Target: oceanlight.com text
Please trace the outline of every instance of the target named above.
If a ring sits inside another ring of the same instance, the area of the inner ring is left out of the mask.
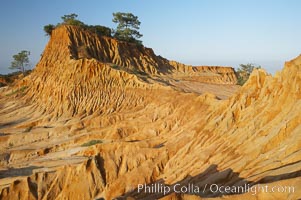
[[[251,195],[255,195],[261,192],[262,193],[295,193],[295,186],[285,186],[279,185],[273,186],[269,185],[257,184],[256,185],[246,184],[239,186],[232,186],[216,184],[207,184],[200,186],[193,184],[183,185],[179,184],[171,185],[166,185],[162,183],[155,183],[153,184],[139,184],[137,188],[139,194],[140,193],[155,194],[155,193],[165,195],[173,192],[176,193],[182,193],[197,194],[195,195],[202,194],[218,194],[227,195],[234,194],[251,193]]]
[[[209,186],[210,193],[232,194],[249,193],[250,193],[253,195],[255,195],[261,192],[264,193],[294,193],[295,191],[295,187],[293,186],[283,186],[279,185],[273,186],[257,184],[258,185],[252,185],[246,184],[242,186],[230,186],[214,184],[206,185],[204,186],[207,187]]]

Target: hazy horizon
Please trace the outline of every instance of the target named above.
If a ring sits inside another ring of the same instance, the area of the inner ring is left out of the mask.
[[[8,69],[14,55],[24,49],[31,52],[30,59],[33,66],[38,62],[41,54],[49,38],[44,35],[43,26],[49,24],[55,24],[61,21],[60,17],[66,14],[75,13],[79,15],[78,19],[88,24],[99,24],[113,28],[117,27],[112,21],[112,12],[131,12],[139,17],[141,24],[140,32],[144,35],[141,39],[144,45],[153,49],[157,55],[189,65],[219,65],[237,68],[239,64],[254,63],[260,65],[271,73],[281,69],[285,61],[291,60],[301,53],[301,41],[298,37],[301,33],[301,27],[297,26],[301,15],[298,9],[301,3],[296,0],[280,1],[232,1],[221,2],[216,0],[210,1],[196,1],[176,2],[169,0],[162,2],[157,0],[143,3],[126,0],[121,2],[115,1],[95,1],[71,3],[65,0],[57,0],[49,2],[17,1],[3,0],[0,12],[1,33],[0,42],[1,47],[0,54],[0,74],[5,74],[13,71]]]

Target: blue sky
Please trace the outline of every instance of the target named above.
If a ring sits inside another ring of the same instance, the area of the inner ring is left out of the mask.
[[[55,24],[61,21],[60,17],[66,14],[75,13],[79,15],[78,19],[88,24],[99,24],[115,28],[112,18],[112,12],[131,12],[139,17],[141,24],[140,32],[144,35],[142,39],[145,46],[153,48],[156,54],[174,60],[187,64],[196,65],[220,65],[237,67],[242,63],[257,63],[271,73],[281,69],[285,61],[292,59],[301,53],[301,28],[300,24],[301,18],[301,1],[295,0],[251,0],[247,1],[237,0],[189,0],[185,1],[165,0],[140,1],[136,0],[92,0],[86,1],[54,0],[50,1],[42,0],[0,0],[0,73],[7,73],[12,71],[7,69],[12,60],[12,56],[24,49],[31,51],[30,59],[33,66],[38,62],[41,54],[48,40],[43,31],[43,26],[50,23]]]

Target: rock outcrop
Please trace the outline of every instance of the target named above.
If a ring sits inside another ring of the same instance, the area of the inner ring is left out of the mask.
[[[127,199],[200,199],[204,198],[223,199],[301,199],[301,134],[301,56],[285,64],[284,69],[274,77],[261,70],[254,71],[247,83],[228,99],[222,100],[213,94],[184,91],[175,83],[183,81],[220,84],[224,87],[237,81],[233,69],[229,68],[187,66],[156,56],[151,49],[135,46],[109,38],[99,38],[92,33],[87,33],[79,28],[64,25],[54,31],[39,63],[33,73],[19,82],[19,87],[26,86],[24,91],[10,95],[10,89],[3,91],[0,95],[0,167],[1,188],[0,199]],[[262,190],[255,194],[250,191],[230,192],[209,190],[212,184],[231,187],[261,185],[269,187],[293,187],[294,191],[275,192]],[[173,188],[178,184],[183,188],[193,185],[201,191],[170,191],[166,193],[158,191],[139,190],[139,184],[151,186],[157,184]]]
[[[181,77],[185,80],[192,80],[198,82],[208,83],[219,84],[236,84],[237,80],[235,72],[233,68],[232,67],[212,66],[189,66],[173,61],[169,61],[170,65],[174,67],[173,73],[174,77]]]

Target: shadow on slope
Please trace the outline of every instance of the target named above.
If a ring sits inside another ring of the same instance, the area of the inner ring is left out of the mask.
[[[28,166],[30,167],[18,168],[10,168],[6,170],[0,170],[0,179],[10,177],[27,176],[28,176],[32,175],[34,170],[37,169],[41,168],[43,167],[32,166]]]

